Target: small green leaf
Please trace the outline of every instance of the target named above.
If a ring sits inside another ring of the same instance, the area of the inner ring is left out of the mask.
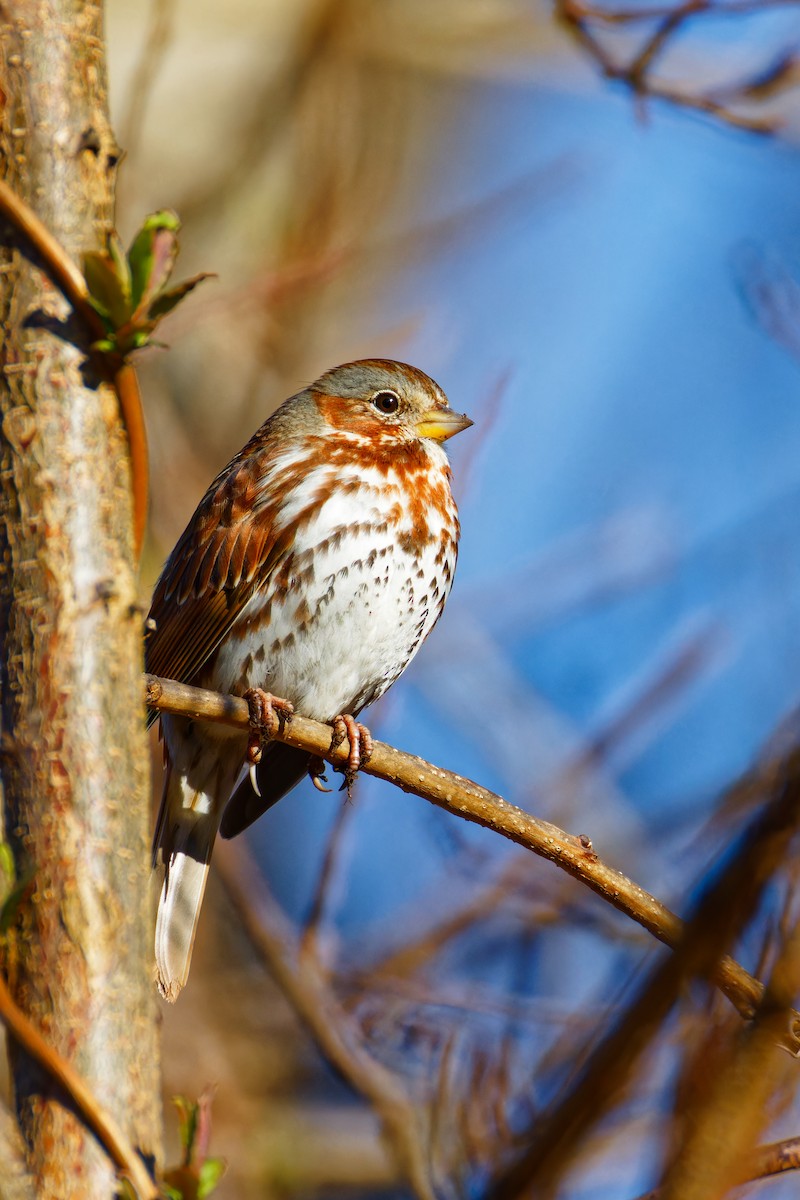
[[[182,1191],[173,1187],[169,1184],[161,1182],[161,1190],[166,1199],[167,1200],[184,1200]]]
[[[150,336],[154,326],[153,322],[148,321],[140,324],[129,324],[117,332],[115,340],[117,348],[122,355],[126,355],[132,351],[150,344]]]
[[[143,227],[138,233],[131,245],[128,257],[131,275],[131,301],[134,311],[138,308],[144,295],[151,274],[153,258],[152,239],[150,232]]]
[[[177,234],[180,228],[180,219],[172,210],[162,210],[148,216],[134,238],[126,258],[116,232],[109,233],[105,251],[86,253],[82,261],[91,304],[102,318],[107,335],[97,340],[92,347],[96,352],[124,356],[148,344],[158,321],[168,313],[208,275],[204,272],[166,291],[166,286],[173,269],[178,250]]]
[[[108,254],[97,252],[88,252],[83,257],[83,270],[92,304],[109,326],[110,331],[125,323],[130,318],[130,294],[126,287],[126,281],[120,278],[114,262]]]
[[[11,885],[16,880],[16,865],[10,845],[4,842],[0,842],[0,867]]]
[[[163,288],[172,270],[178,249],[177,234],[180,228],[180,219],[172,210],[163,210],[148,216],[133,240],[128,254],[132,283],[131,294],[134,311],[147,302]]]
[[[178,303],[200,283],[206,279],[216,277],[211,273],[204,272],[184,281],[172,289],[162,292],[150,306],[148,315],[154,323],[174,309]]]
[[[198,1200],[204,1200],[213,1193],[227,1168],[227,1162],[221,1158],[209,1157],[204,1160],[199,1171]]]
[[[31,872],[25,877],[18,881],[15,886],[5,898],[0,908],[0,934],[6,934],[15,920],[18,911],[22,903],[30,893],[34,880],[34,874]]]
[[[106,248],[119,282],[127,307],[131,309],[131,276],[129,263],[122,244],[116,231],[112,230],[108,235]]]
[[[187,1165],[192,1162],[192,1153],[197,1130],[197,1125],[199,1110],[198,1104],[181,1095],[176,1095],[171,1099],[178,1112],[180,1137],[184,1152],[184,1160]]]
[[[153,262],[148,290],[150,296],[157,296],[165,287],[173,270],[178,251],[178,244],[176,235],[172,232],[167,230],[157,230],[153,236]]]
[[[142,228],[154,231],[165,230],[177,234],[181,228],[181,221],[177,213],[173,210],[165,209],[167,210],[159,210],[154,213],[150,214],[146,217]]]

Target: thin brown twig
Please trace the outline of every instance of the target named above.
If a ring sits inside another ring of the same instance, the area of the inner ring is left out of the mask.
[[[554,825],[535,817],[471,781],[377,741],[365,772],[386,780],[456,816],[492,830],[554,863],[673,949],[679,944],[684,930],[684,923],[657,899],[627,877],[604,863],[596,854],[588,838],[568,834]],[[215,693],[145,674],[146,702],[149,707],[246,729],[250,721],[247,702],[237,697]],[[347,762],[348,742],[330,753],[331,727],[297,715],[277,734],[277,740],[324,758],[336,766]],[[763,996],[764,986],[727,955],[715,966],[714,981],[742,1015],[751,1018]]]
[[[753,1153],[752,1160],[745,1177],[741,1179],[741,1185],[774,1176],[789,1171],[800,1170],[800,1136],[797,1136],[761,1146]],[[640,1195],[636,1200],[660,1200],[661,1189],[657,1188]]]
[[[626,69],[625,73],[633,86],[645,90],[645,83],[647,75],[660,55],[666,48],[668,42],[674,33],[692,16],[696,16],[705,6],[705,0],[684,0],[684,3],[678,5],[661,19],[657,28],[651,36],[645,40],[635,57]]]
[[[762,73],[754,72],[752,76],[721,88],[705,91],[685,91],[653,76],[653,67],[677,34],[690,21],[700,17],[726,16],[735,11],[748,12],[760,7],[758,0],[741,0],[735,7],[715,3],[711,0],[685,0],[672,6],[660,6],[654,9],[601,7],[581,0],[555,0],[555,14],[607,79],[617,81],[628,87],[641,107],[646,100],[656,100],[704,114],[747,132],[765,134],[776,132],[779,122],[771,116],[751,115],[732,107],[769,98],[779,90],[787,90],[794,82],[791,72],[784,68],[766,72],[770,86],[763,87]],[[609,29],[634,25],[645,21],[658,23],[656,29],[643,40],[627,60],[613,57],[593,27]],[[770,6],[789,4],[797,0],[769,0]]]
[[[5,181],[0,180],[0,212],[31,245],[51,278],[71,304],[93,340],[98,341],[106,336],[106,330],[98,314],[89,302],[86,282],[78,267],[30,207]],[[134,545],[137,561],[141,553],[147,518],[148,496],[148,452],[143,410],[136,372],[127,361],[112,362],[109,356],[95,354],[93,358],[102,375],[110,381],[117,394],[121,417],[127,434],[131,464],[133,503]]]
[[[73,1103],[80,1117],[97,1138],[121,1175],[127,1178],[136,1190],[140,1200],[159,1200],[160,1191],[151,1178],[141,1158],[113,1116],[102,1107],[85,1082],[72,1066],[51,1047],[14,1001],[4,979],[0,976],[0,1018],[11,1036],[46,1073],[56,1081]]]
[[[800,1169],[800,1135],[762,1146],[755,1152],[752,1173],[749,1178],[754,1179],[761,1178],[791,1170]]]
[[[300,955],[321,955],[321,935],[324,931],[324,923],[331,904],[331,885],[336,875],[345,833],[350,817],[355,811],[355,807],[349,800],[341,804],[329,836],[321,869],[318,878],[314,896],[300,941]]]
[[[372,962],[358,973],[359,987],[372,988],[388,977],[395,980],[420,970],[448,944],[483,919],[489,919],[514,890],[522,884],[523,864],[527,865],[527,855],[518,855],[505,867],[499,878],[484,888],[460,908],[414,936],[411,940],[390,948],[377,962]]]
[[[215,859],[225,887],[241,918],[248,936],[267,964],[273,977],[285,994],[326,1057],[353,1087],[371,1102],[383,1124],[401,1169],[419,1200],[435,1200],[423,1143],[419,1111],[395,1077],[371,1055],[355,1022],[341,1006],[332,991],[329,979],[314,954],[301,954],[295,937],[244,843],[223,843],[215,852]]]
[[[588,3],[580,2],[580,13],[583,18],[609,25],[623,25],[631,23],[658,21],[670,16],[675,10],[675,5],[616,8],[610,9]],[[794,7],[799,0],[725,0],[725,3],[717,3],[713,0],[695,0],[692,10],[692,15],[701,15],[705,13],[713,13],[724,17],[760,12],[769,8],[779,8]]]
[[[751,1156],[769,1118],[769,1098],[787,1077],[796,1075],[795,1064],[777,1049],[776,1042],[791,1017],[792,1006],[800,988],[800,930],[794,927],[782,946],[767,985],[764,999],[752,1023],[737,1029],[707,1095],[700,1104],[683,1106],[682,1137],[673,1158],[668,1164],[659,1189],[665,1200],[698,1200],[727,1195],[731,1187],[748,1178]]]
[[[173,38],[177,6],[177,0],[151,0],[147,32],[128,91],[128,101],[126,110],[120,122],[121,139],[131,159],[136,155],[141,140],[147,106],[151,98],[153,87]]]
[[[569,1170],[589,1130],[610,1109],[682,991],[694,979],[710,981],[720,953],[732,943],[750,919],[774,873],[784,861],[797,831],[800,782],[797,771],[787,765],[760,812],[738,839],[736,850],[707,886],[673,955],[656,964],[631,1002],[602,1039],[594,1038],[591,1049],[577,1075],[546,1113],[536,1115],[527,1134],[528,1149],[487,1188],[487,1200],[517,1200],[533,1189],[541,1198],[554,1196],[564,1173]],[[800,961],[793,956],[785,972],[775,972],[752,1025],[740,1030],[745,1055],[762,1053],[765,1036],[774,1055],[794,1017],[786,981],[791,978],[794,998]],[[704,1174],[685,1170],[678,1186],[670,1174],[666,1192],[671,1200],[722,1196],[725,1189],[694,1187]],[[727,1076],[727,1097],[736,1093],[745,1078],[754,1079],[750,1071],[735,1082]],[[727,1168],[731,1148],[726,1159],[706,1163],[706,1172]],[[747,1130],[735,1129],[731,1144],[746,1146]],[[765,1099],[762,1087],[757,1112],[763,1118]],[[699,1139],[693,1126],[689,1138],[693,1150]],[[713,1119],[718,1110],[709,1108],[702,1115]],[[717,1128],[717,1147],[727,1141]],[[705,1122],[698,1117],[701,1138],[706,1132]],[[776,1005],[772,997],[779,991],[781,1001]],[[800,947],[800,935],[790,949]],[[681,1158],[679,1168],[690,1165]]]

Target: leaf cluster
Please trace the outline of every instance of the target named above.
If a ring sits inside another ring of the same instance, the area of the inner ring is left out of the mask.
[[[106,333],[92,345],[94,350],[123,356],[148,344],[157,325],[190,292],[209,275],[203,272],[172,287],[168,287],[179,249],[178,236],[181,224],[177,214],[170,210],[162,210],[148,216],[133,240],[126,255],[116,230],[109,232],[104,250],[87,252],[83,255],[82,264],[91,304],[102,320]]]

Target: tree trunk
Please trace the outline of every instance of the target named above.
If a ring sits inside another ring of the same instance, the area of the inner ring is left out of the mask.
[[[141,641],[131,534],[130,475],[126,440],[113,390],[92,376],[84,332],[19,235],[3,227],[0,249],[0,318],[2,336],[0,505],[0,654],[6,835],[14,850],[19,874],[33,879],[8,956],[9,981],[17,1001],[57,1051],[72,1062],[144,1155],[159,1152],[159,1079],[154,995],[150,974],[150,911],[148,885],[148,756],[143,723]],[[102,7],[87,0],[17,0],[0,8],[0,168],[10,185],[28,202],[73,258],[98,245],[111,217],[117,151],[107,116]],[[41,1200],[100,1199],[114,1195],[114,1171],[101,1148],[24,1054],[11,1048],[15,1101]]]

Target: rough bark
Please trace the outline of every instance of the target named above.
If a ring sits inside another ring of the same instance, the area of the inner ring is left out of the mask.
[[[148,758],[141,714],[141,614],[136,605],[128,457],[116,399],[110,388],[94,378],[86,356],[85,334],[19,236],[4,226],[0,240],[0,328],[2,333],[0,506],[0,655],[6,836],[14,850],[19,871],[34,880],[6,964],[14,997],[58,1052],[71,1061],[145,1155],[159,1150],[159,1082],[154,995],[150,975],[148,876]],[[107,116],[101,5],[81,0],[20,0],[0,6],[0,172],[45,222],[73,258],[98,244],[111,215],[117,150]],[[113,1196],[115,1172],[103,1151],[25,1055],[11,1049],[16,1106],[40,1200]]]

